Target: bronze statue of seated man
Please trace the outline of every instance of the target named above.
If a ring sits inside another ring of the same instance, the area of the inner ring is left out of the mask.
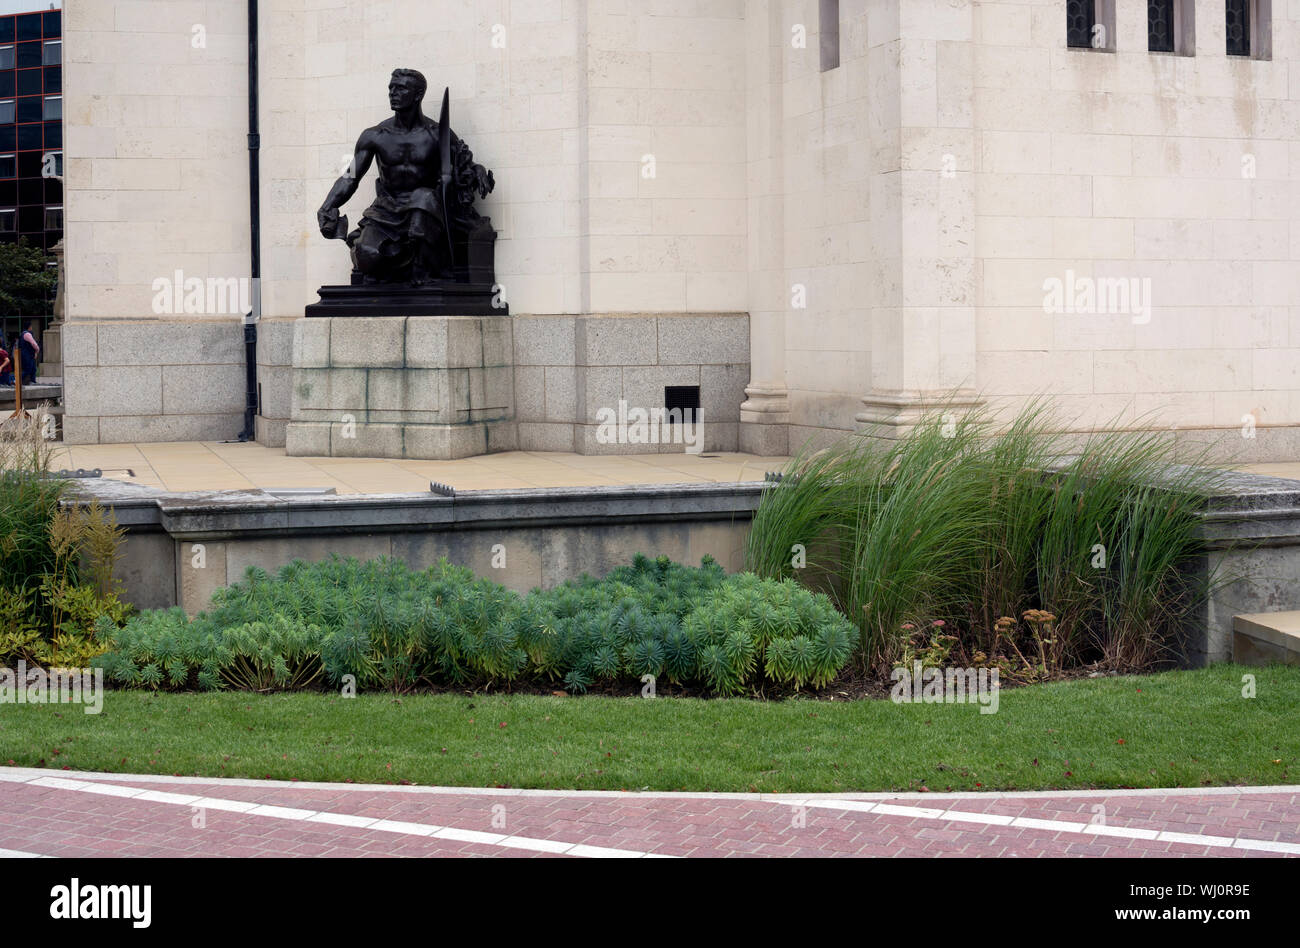
[[[418,70],[395,69],[388,88],[393,117],[363,131],[356,144],[354,158],[347,172],[335,182],[317,216],[322,235],[332,239],[345,239],[351,250],[354,270],[367,283],[408,283],[416,286],[436,281],[467,281],[468,243],[491,226],[473,207],[475,196],[484,197],[495,187],[492,173],[474,161],[470,149],[452,132],[448,122],[446,94],[440,122],[431,121],[421,110],[428,83]],[[376,197],[352,232],[347,233],[347,218],[338,211],[353,195],[373,162],[377,163]]]

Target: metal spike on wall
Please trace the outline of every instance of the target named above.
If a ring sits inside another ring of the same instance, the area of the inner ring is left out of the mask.
[[[456,494],[455,489],[447,485],[436,482],[430,482],[430,492],[441,495],[454,498]]]

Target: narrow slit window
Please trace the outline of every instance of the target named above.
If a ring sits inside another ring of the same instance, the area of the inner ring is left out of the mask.
[[[1093,40],[1093,31],[1096,24],[1096,5],[1094,0],[1067,0],[1067,42],[1071,48],[1091,48]]]
[[[1231,56],[1250,56],[1250,5],[1248,0],[1226,0],[1226,53]]]
[[[1114,51],[1115,0],[1066,0],[1067,28],[1067,44],[1069,48]]]
[[[46,206],[44,213],[44,230],[62,230],[63,226],[63,206]]]
[[[1231,56],[1260,59],[1271,59],[1271,42],[1272,0],[1225,0],[1225,13],[1226,54]]]
[[[819,30],[820,68],[822,72],[839,67],[840,61],[839,0],[819,0]]]
[[[1148,50],[1158,52],[1175,52],[1174,12],[1175,0],[1148,0]]]
[[[1147,0],[1148,32],[1148,50],[1152,52],[1164,52],[1182,55],[1194,55],[1195,49],[1194,16],[1195,0]]]
[[[9,233],[16,231],[17,227],[17,212],[16,208],[0,208],[0,232]]]
[[[48,96],[44,98],[43,120],[56,120],[61,119],[61,114],[62,96]]]

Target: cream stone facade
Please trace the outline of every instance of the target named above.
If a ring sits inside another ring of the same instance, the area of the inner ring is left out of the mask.
[[[347,254],[317,233],[314,213],[363,129],[384,117],[386,77],[396,65],[424,70],[434,91],[450,86],[452,123],[499,183],[482,208],[498,229],[497,272],[515,317],[582,317],[586,333],[608,316],[629,357],[554,361],[544,319],[515,334],[514,394],[523,447],[583,449],[594,408],[623,392],[694,378],[731,428],[720,444],[773,455],[866,427],[888,438],[906,430],[924,404],[943,397],[1007,409],[1047,393],[1080,428],[1111,422],[1176,429],[1186,438],[1218,437],[1224,452],[1261,460],[1300,457],[1300,1],[1254,0],[1268,34],[1268,59],[1226,56],[1224,0],[1186,0],[1192,46],[1179,54],[1147,52],[1146,2],[1115,0],[1110,50],[1067,48],[1066,0],[261,0],[261,311],[258,439],[282,445],[293,399],[294,325],[321,284],[347,282]],[[82,0],[65,10],[66,440],[73,442],[233,438],[241,423],[245,386],[239,311],[159,312],[159,281],[248,277],[247,10],[244,0]],[[734,332],[701,331],[701,349],[721,333],[727,352],[658,351],[665,318],[748,313],[748,354],[734,354]],[[824,69],[822,33],[838,29],[838,64]],[[354,222],[373,192],[368,181],[344,210]],[[579,389],[579,380],[605,379],[607,395]],[[1065,312],[1047,311],[1057,284]]]

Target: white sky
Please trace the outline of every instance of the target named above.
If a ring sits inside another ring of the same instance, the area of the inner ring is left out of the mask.
[[[61,9],[62,4],[61,0],[0,0],[0,15],[6,15],[18,13],[40,12],[52,9]]]

